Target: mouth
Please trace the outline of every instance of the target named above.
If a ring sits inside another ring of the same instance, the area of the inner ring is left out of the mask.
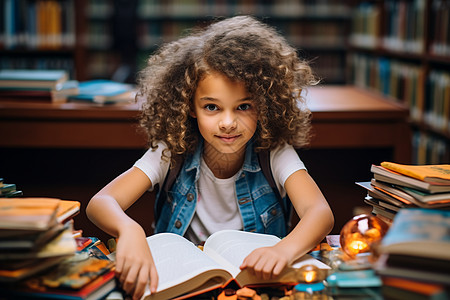
[[[234,142],[237,139],[241,136],[240,134],[238,135],[225,135],[215,136],[217,137],[222,141],[228,143]]]

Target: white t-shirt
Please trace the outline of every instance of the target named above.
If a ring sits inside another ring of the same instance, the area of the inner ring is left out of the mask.
[[[244,227],[238,207],[235,186],[235,182],[237,174],[227,179],[217,179],[202,158],[200,168],[200,174],[197,187],[198,195],[196,211],[189,227],[185,235],[188,239],[195,243],[199,243],[206,240],[212,233],[224,229],[235,229],[240,230]],[[302,169],[306,169],[292,145],[286,145],[270,152],[270,161],[273,177],[282,197],[286,195],[284,184],[288,177],[295,172]],[[162,150],[166,147],[164,143],[160,143],[158,148],[154,151],[150,149],[133,165],[146,174],[154,185],[163,183],[169,168],[169,162],[161,159]]]

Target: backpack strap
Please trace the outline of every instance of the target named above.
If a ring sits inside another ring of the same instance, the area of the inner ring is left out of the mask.
[[[289,212],[290,210],[284,205],[283,200],[274,179],[271,168],[270,163],[270,151],[268,150],[262,150],[258,152],[257,152],[259,164],[266,179],[273,191],[282,209],[285,219],[286,223],[290,222],[290,217]]]
[[[155,210],[154,216],[155,220],[155,225],[158,219],[161,214],[164,202],[167,198],[167,196],[179,173],[184,162],[182,155],[177,155],[174,159],[174,165],[171,164],[159,194],[159,197],[156,197]]]

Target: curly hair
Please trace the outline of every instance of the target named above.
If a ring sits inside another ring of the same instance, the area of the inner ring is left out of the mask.
[[[306,146],[309,142],[311,129],[311,113],[304,105],[304,100],[300,95],[302,89],[318,83],[307,62],[300,59],[295,51],[275,29],[249,16],[237,16],[214,23],[199,31],[192,31],[189,35],[178,40],[164,45],[148,59],[147,66],[139,73],[138,80],[139,91],[138,96],[144,99],[140,120],[140,124],[148,135],[149,146],[155,148],[158,141],[164,141],[172,154],[188,154],[194,152],[200,139],[200,135],[196,120],[190,114],[193,108],[193,99],[199,81],[212,72],[219,72],[233,81],[242,82],[251,95],[258,111],[258,124],[255,136],[256,149],[272,149],[285,143],[298,147]]]

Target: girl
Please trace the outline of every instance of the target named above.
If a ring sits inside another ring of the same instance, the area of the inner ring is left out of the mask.
[[[235,229],[274,234],[285,238],[273,247],[259,248],[250,254],[241,265],[262,278],[277,276],[288,265],[311,249],[329,233],[334,224],[333,215],[324,197],[293,148],[307,145],[310,129],[310,112],[302,106],[301,90],[316,82],[309,66],[298,58],[295,50],[273,29],[251,17],[241,16],[219,21],[205,29],[164,46],[148,60],[148,66],[139,74],[139,96],[145,100],[142,109],[141,124],[148,134],[150,148],[134,165],[98,192],[91,200],[87,208],[87,214],[94,223],[108,233],[118,238],[116,257],[116,269],[123,289],[138,300],[149,283],[151,292],[156,292],[158,277],[143,228],[124,213],[145,191],[163,185],[170,166],[174,164],[176,157],[182,157],[184,162],[175,182],[168,193],[156,222],[155,232],[171,232],[183,235],[195,243],[203,242],[210,234],[222,229]],[[288,221],[284,215],[282,206],[262,173],[256,154],[262,150],[270,150],[271,171],[285,204],[290,200],[301,221],[287,234]]]

